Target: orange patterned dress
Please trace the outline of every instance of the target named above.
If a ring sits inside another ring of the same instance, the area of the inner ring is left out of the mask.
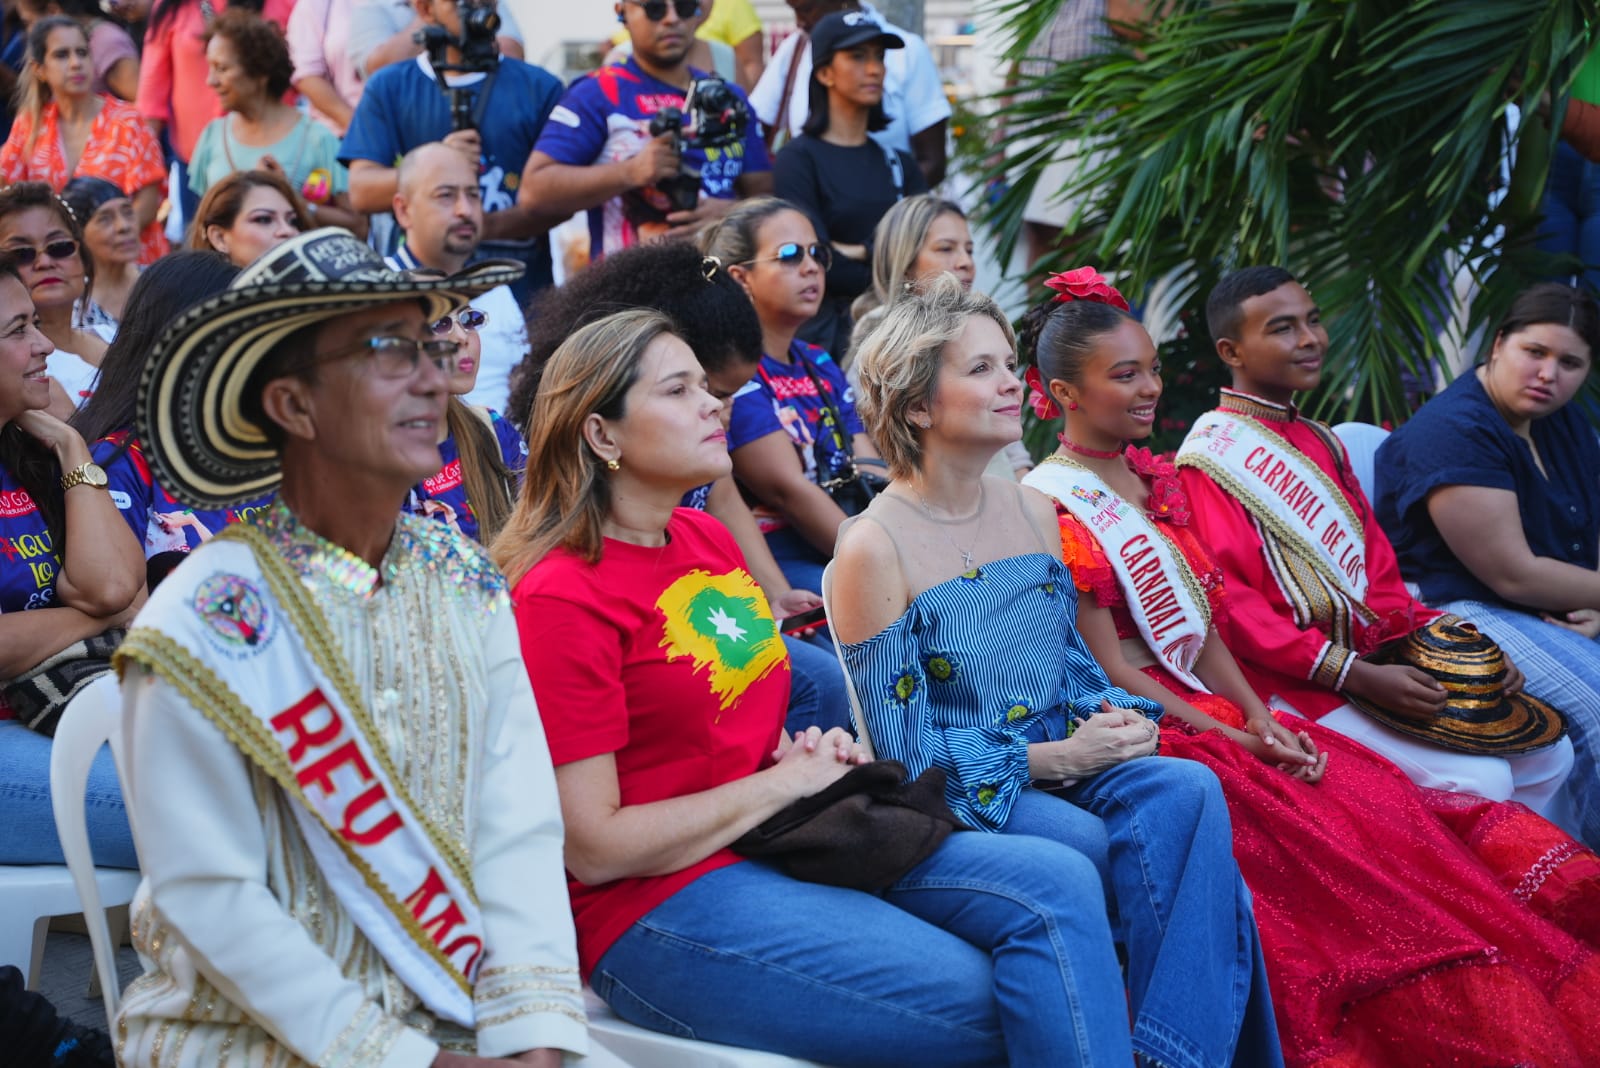
[[[74,176],[98,177],[111,183],[130,196],[146,186],[157,185],[165,191],[167,169],[160,147],[132,104],[102,94],[102,108],[94,122],[82,156],[73,172],[68,173],[58,127],[58,107],[53,101],[42,108],[38,133],[30,151],[26,151],[33,122],[27,114],[18,114],[0,154],[0,175],[8,184],[23,181],[44,181],[59,193]],[[146,266],[170,250],[160,220],[154,220],[142,230],[140,263]]]
[[[1524,807],[1418,788],[1388,761],[1347,738],[1292,715],[1278,715],[1286,727],[1309,733],[1330,756],[1324,781],[1309,786],[1268,765],[1217,732],[1198,734],[1169,714],[1162,721],[1163,754],[1202,761],[1219,776],[1233,821],[1236,859],[1254,899],[1286,1061],[1291,1068],[1321,1068],[1539,1065],[1573,1068],[1600,1065],[1600,858]],[[1214,618],[1227,609],[1219,572],[1188,525],[1188,506],[1171,463],[1131,448],[1126,459],[1151,488],[1146,514],[1172,537],[1206,587]],[[1077,518],[1058,508],[1064,558],[1078,587],[1112,612],[1120,638],[1140,638],[1115,574],[1094,536]],[[1145,672],[1215,720],[1243,729],[1240,708],[1219,696],[1192,691],[1159,666]]]

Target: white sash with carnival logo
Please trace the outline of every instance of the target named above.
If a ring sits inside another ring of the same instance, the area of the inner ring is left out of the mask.
[[[1096,474],[1078,465],[1052,457],[1039,464],[1022,481],[1052,497],[1082,522],[1099,541],[1123,592],[1131,615],[1146,645],[1161,664],[1187,685],[1200,692],[1210,692],[1191,670],[1202,650],[1211,622],[1209,606],[1198,580],[1182,554],[1140,510],[1113,492]]]
[[[1315,569],[1320,577],[1357,606],[1364,606],[1367,590],[1364,526],[1343,492],[1322,469],[1281,436],[1269,432],[1255,420],[1242,414],[1215,410],[1199,417],[1177,453],[1176,464],[1200,469],[1241,502],[1263,528]]]
[[[258,530],[237,524],[197,552],[197,557],[168,576],[139,617],[117,657],[141,662],[181,691],[294,800],[293,812],[313,855],[340,902],[399,978],[438,1016],[474,1028],[473,986],[484,948],[484,929],[465,856],[430,825],[410,798],[310,594]]]

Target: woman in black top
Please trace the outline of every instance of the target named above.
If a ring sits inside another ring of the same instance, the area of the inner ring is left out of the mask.
[[[830,243],[835,255],[826,275],[826,295],[818,314],[802,328],[798,336],[841,357],[848,349],[852,322],[849,303],[871,285],[871,237],[881,216],[899,199],[928,189],[922,172],[909,154],[882,145],[869,135],[889,125],[882,105],[885,49],[904,47],[901,37],[886,31],[864,12],[853,10],[828,14],[813,27],[809,114],[802,133],[779,152],[775,164],[775,194],[802,209],[812,220],[820,240]]]

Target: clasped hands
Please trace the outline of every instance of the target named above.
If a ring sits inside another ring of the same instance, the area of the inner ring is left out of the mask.
[[[1030,770],[1034,778],[1069,785],[1129,760],[1154,754],[1158,746],[1159,730],[1156,723],[1140,712],[1102,701],[1101,710],[1080,721],[1070,737],[1057,741],[1034,743],[1030,748]]]
[[[791,779],[796,798],[809,796],[823,790],[845,774],[853,767],[870,762],[868,754],[845,729],[836,727],[824,732],[819,727],[813,726],[792,736],[781,728],[777,744],[772,753],[776,768]]]

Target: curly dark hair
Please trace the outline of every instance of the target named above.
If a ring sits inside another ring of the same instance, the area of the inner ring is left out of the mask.
[[[754,365],[761,357],[762,337],[759,319],[746,293],[722,266],[685,241],[637,246],[615,253],[577,274],[559,289],[548,290],[536,298],[529,315],[529,354],[513,373],[506,415],[527,435],[527,426],[542,369],[558,347],[579,328],[620,311],[637,308],[657,309],[677,325],[674,332],[690,346],[703,367],[714,372],[736,362]]]
[[[246,9],[230,6],[215,17],[205,36],[206,43],[216,36],[224,37],[232,46],[241,69],[249,77],[266,79],[265,92],[269,101],[281,98],[291,87],[294,70],[284,33],[277,25]]]

